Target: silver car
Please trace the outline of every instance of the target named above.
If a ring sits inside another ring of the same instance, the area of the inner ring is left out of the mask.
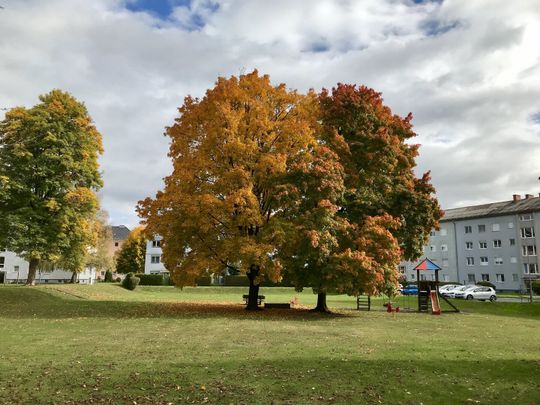
[[[455,298],[461,298],[469,300],[476,299],[484,301],[487,300],[494,301],[497,299],[496,292],[493,288],[489,287],[479,286],[471,288],[461,291],[455,293]]]
[[[441,295],[451,298],[455,298],[456,293],[460,293],[465,290],[472,288],[477,287],[476,285],[466,285],[464,286],[459,286],[453,289],[450,289],[440,293],[443,294]]]

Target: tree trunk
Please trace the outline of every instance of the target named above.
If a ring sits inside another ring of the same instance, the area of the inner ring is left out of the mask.
[[[72,272],[72,277],[71,275],[70,283],[72,283],[72,284],[76,282],[77,278],[77,272]]]
[[[28,274],[27,278],[26,285],[35,285],[35,278],[39,262],[39,259],[30,259],[29,266]]]
[[[250,270],[247,274],[250,282],[248,299],[247,303],[246,310],[259,310],[258,302],[259,288],[259,284],[255,284],[255,280],[258,275],[260,271],[259,266],[254,265],[250,266]]]
[[[317,304],[315,308],[311,311],[316,312],[328,313],[330,312],[327,306],[326,301],[326,296],[327,296],[326,292],[319,292],[317,298]]]

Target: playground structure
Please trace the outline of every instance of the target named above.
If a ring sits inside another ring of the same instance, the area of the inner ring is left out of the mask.
[[[414,269],[417,273],[418,291],[418,312],[429,312],[430,306],[432,315],[441,315],[440,299],[444,300],[449,306],[454,309],[448,312],[459,312],[458,308],[453,305],[448,299],[439,293],[439,281],[438,272],[442,269],[436,264],[427,258],[419,263]],[[434,272],[435,274],[434,280],[421,280],[420,272]]]

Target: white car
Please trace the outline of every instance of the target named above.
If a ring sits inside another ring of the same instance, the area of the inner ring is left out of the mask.
[[[476,299],[484,301],[487,300],[494,301],[497,299],[495,290],[491,287],[477,286],[467,289],[455,293],[455,298],[461,298],[469,300]]]
[[[472,285],[467,285],[463,286],[461,285],[451,289],[450,289],[440,293],[443,295],[443,296],[451,298],[455,298],[455,294],[470,288],[476,287],[478,286]]]
[[[456,284],[446,284],[448,285],[441,286],[439,289],[439,293],[446,296],[447,293],[456,288],[461,287],[462,287],[462,285]]]

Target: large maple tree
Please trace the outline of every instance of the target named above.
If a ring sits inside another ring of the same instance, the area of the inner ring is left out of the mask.
[[[257,309],[258,284],[265,276],[276,282],[281,279],[282,265],[278,254],[285,240],[286,221],[283,214],[288,194],[296,189],[298,177],[293,173],[308,169],[312,146],[316,144],[316,129],[318,125],[318,104],[316,95],[312,92],[304,95],[288,90],[284,84],[273,86],[268,76],[260,76],[256,71],[239,77],[219,78],[213,89],[208,90],[202,99],[186,97],[178,118],[166,131],[171,140],[169,155],[173,162],[173,173],[165,179],[165,188],[152,198],[139,202],[138,211],[147,226],[147,233],[162,235],[163,261],[177,286],[192,285],[201,274],[218,273],[227,268],[233,268],[248,275],[251,282],[247,309]]]

